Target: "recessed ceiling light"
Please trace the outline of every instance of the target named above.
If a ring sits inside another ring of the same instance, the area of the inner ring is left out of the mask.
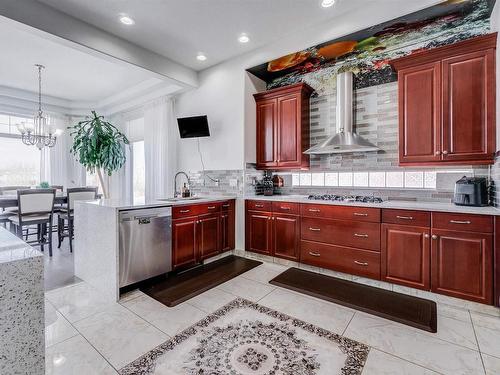
[[[325,8],[333,6],[335,4],[335,0],[322,0],[321,5],[321,6]]]
[[[250,41],[250,39],[246,33],[243,33],[239,36],[238,41],[241,43],[246,43]]]
[[[196,55],[197,60],[202,61],[208,60],[207,59],[207,57],[202,53],[198,53],[197,57]]]
[[[134,25],[135,23],[135,21],[130,17],[126,15],[121,15],[119,19],[121,23],[122,23],[126,25]]]

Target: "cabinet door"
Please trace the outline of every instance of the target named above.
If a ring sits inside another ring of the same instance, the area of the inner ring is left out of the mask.
[[[298,261],[300,252],[300,220],[299,216],[294,215],[274,214],[272,222],[273,220],[274,256],[295,261]]]
[[[404,225],[382,224],[382,230],[381,267],[382,279],[388,282],[395,283],[426,290],[430,290],[430,229],[422,227],[413,227]]]
[[[251,211],[247,211],[246,220],[246,250],[249,251],[260,253],[268,255],[272,255],[272,213],[268,212]]]
[[[172,250],[172,263],[174,269],[194,264],[197,262],[197,242],[196,237],[197,217],[189,217],[191,218],[177,219],[172,221],[172,239],[173,243]]]
[[[199,216],[197,224],[197,242],[200,261],[212,256],[217,255],[220,251],[220,241],[219,237],[220,231],[220,214],[212,214],[208,215]]]
[[[284,96],[279,98],[277,103],[278,107],[277,136],[277,163],[279,167],[300,167],[302,155],[301,142],[301,93]]]
[[[467,54],[443,60],[442,64],[443,74],[443,161],[460,161],[488,159],[492,161],[495,150],[495,61],[493,50],[487,50]]]
[[[226,251],[231,250],[235,248],[235,214],[234,210],[229,210],[229,211],[221,213],[221,250]]]
[[[267,167],[275,167],[277,164],[277,147],[276,143],[277,137],[277,99],[270,99],[268,100],[261,100],[256,103],[257,113],[256,135],[257,151],[256,159],[258,168]]]
[[[488,304],[492,304],[492,235],[489,234],[432,229],[431,260],[432,264],[431,287],[433,292],[441,293],[451,296]]]
[[[433,162],[441,160],[441,115],[440,111],[441,105],[441,64],[437,62],[401,70],[398,74],[399,88],[399,160],[401,164],[408,163],[418,163]]]

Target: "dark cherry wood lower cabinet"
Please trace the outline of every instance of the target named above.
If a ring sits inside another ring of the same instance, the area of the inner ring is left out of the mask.
[[[196,232],[197,232],[197,236],[199,259],[200,261],[219,254],[221,250],[220,241],[220,218],[219,214],[211,214],[198,217]]]
[[[430,229],[425,227],[414,227],[405,225],[387,224],[382,224],[381,271],[382,280],[415,288],[429,290],[430,288]]]
[[[221,212],[220,233],[221,250],[224,252],[235,248],[235,210],[230,210],[222,213]]]
[[[246,215],[246,250],[266,255],[273,256],[295,261],[299,261],[300,251],[299,247],[300,235],[300,215],[295,215],[283,214],[266,211],[261,211],[247,210]],[[247,208],[252,206],[247,204]]]
[[[214,203],[183,206],[174,207],[172,225],[172,265],[174,270],[183,268],[187,268],[222,252],[234,249],[235,245],[235,219],[234,200],[221,203]]]
[[[173,268],[187,267],[196,263],[198,250],[196,231],[198,217],[188,217],[190,218],[177,219],[172,221],[172,260]]]
[[[272,212],[251,211],[247,211],[246,218],[246,250],[267,255],[272,255]]]
[[[454,231],[449,230],[433,229],[431,245],[432,273],[431,278],[431,290],[434,292],[487,304],[491,304],[493,300],[493,271],[492,254],[493,238],[492,234]]]
[[[299,259],[299,253],[300,221],[299,216],[295,215],[273,214],[273,231],[274,243],[273,250],[274,256],[295,261]]]

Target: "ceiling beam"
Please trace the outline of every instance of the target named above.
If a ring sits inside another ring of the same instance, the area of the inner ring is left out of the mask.
[[[131,64],[155,73],[163,79],[171,81],[184,87],[198,87],[198,76],[196,71],[149,50],[118,37],[51,7],[34,0],[0,0],[0,15],[35,29],[43,31],[46,37],[58,39],[59,41],[80,49],[126,63]]]

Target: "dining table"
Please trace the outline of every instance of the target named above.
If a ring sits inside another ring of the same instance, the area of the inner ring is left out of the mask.
[[[3,209],[13,207],[18,207],[18,199],[17,195],[0,195],[0,209]],[[54,204],[57,205],[66,204],[67,202],[67,194],[65,193],[56,193]],[[98,198],[102,197],[99,193]]]

